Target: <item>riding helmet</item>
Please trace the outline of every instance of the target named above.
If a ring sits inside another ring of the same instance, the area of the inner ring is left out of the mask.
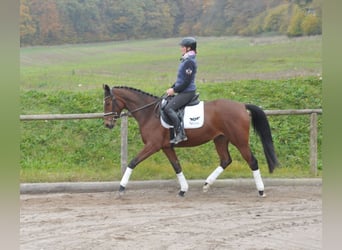
[[[190,47],[192,51],[193,50],[196,51],[197,43],[195,38],[191,37],[186,37],[182,39],[180,43],[180,45],[186,47]]]

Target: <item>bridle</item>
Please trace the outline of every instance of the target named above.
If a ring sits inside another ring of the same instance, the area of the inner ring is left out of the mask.
[[[104,117],[113,116],[113,121],[115,121],[121,117],[120,114],[119,114],[116,112],[114,112],[114,106],[116,102],[116,100],[114,96],[115,95],[109,95],[111,96],[106,96],[104,99],[104,104],[106,100],[106,99],[111,98],[112,100],[112,111],[110,112],[103,113],[105,114],[103,115]]]
[[[116,100],[114,95],[109,95],[104,98],[104,102],[107,100],[105,99],[111,98],[112,100],[112,111],[104,113],[103,117],[113,116],[113,121],[115,121],[120,118],[124,116],[130,116],[131,114],[149,107],[158,103],[161,99],[162,98],[160,98],[153,102],[142,106],[131,111],[126,112],[122,112],[119,114],[117,114],[119,113],[114,111],[114,108],[116,104]]]

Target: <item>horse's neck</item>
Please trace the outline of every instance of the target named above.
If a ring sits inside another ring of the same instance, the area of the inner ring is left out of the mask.
[[[126,97],[125,100],[126,108],[131,112],[135,110],[140,108],[149,103],[149,101],[144,101],[144,100],[140,95],[136,94],[137,95],[131,95]]]
[[[124,98],[126,108],[131,114],[138,122],[143,118],[143,119],[148,116],[149,110],[153,110],[153,105],[149,106],[149,104],[153,104],[156,100],[153,98],[148,97],[150,96],[144,96],[144,94],[140,93],[135,93],[133,90],[132,94],[128,95]]]

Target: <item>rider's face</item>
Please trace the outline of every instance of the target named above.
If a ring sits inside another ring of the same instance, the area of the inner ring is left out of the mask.
[[[183,55],[187,52],[187,48],[183,46],[181,46],[181,54]]]

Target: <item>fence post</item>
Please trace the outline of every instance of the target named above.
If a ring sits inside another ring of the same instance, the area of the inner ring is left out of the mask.
[[[126,115],[121,117],[121,169],[122,175],[123,175],[126,169],[127,163],[127,153],[128,149],[127,145],[128,129],[128,115],[127,117]]]
[[[317,175],[317,113],[312,113],[310,116],[310,159],[311,173],[314,173],[312,174]]]

